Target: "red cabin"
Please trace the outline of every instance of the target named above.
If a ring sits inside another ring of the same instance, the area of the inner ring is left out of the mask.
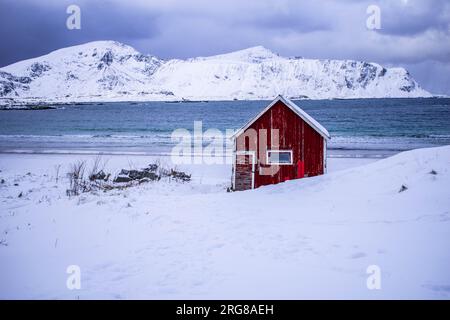
[[[320,175],[326,173],[326,160],[327,142],[330,138],[328,131],[309,115],[291,101],[279,95],[275,100],[270,103],[266,108],[233,135],[234,142],[233,163],[232,188],[237,191],[257,188],[261,186],[280,183],[289,180]]]

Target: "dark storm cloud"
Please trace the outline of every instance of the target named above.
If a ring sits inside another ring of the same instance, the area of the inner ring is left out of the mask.
[[[385,34],[413,36],[428,31],[434,31],[448,32],[450,15],[450,5],[449,1],[434,0],[420,1],[411,0],[407,1],[400,1],[383,1],[379,4],[382,11],[382,28],[380,32]]]
[[[111,1],[88,1],[80,4],[82,21],[81,30],[69,30],[65,27],[68,15],[66,11],[67,7],[75,2],[62,0],[49,2],[41,1],[18,1],[2,0],[0,14],[0,38],[2,42],[2,48],[0,54],[0,65],[3,66],[24,59],[42,55],[59,48],[96,40],[104,40],[108,39],[126,42],[135,39],[153,37],[158,31],[154,22],[157,15],[154,11],[143,11],[138,8],[121,5]]]
[[[448,72],[450,64],[450,0],[271,0],[131,0],[127,1],[111,0],[106,1],[96,0],[0,0],[0,36],[2,43],[0,55],[0,66],[47,53],[58,48],[96,40],[116,40],[131,45],[141,52],[154,54],[164,58],[184,58],[222,53],[257,45],[263,45],[283,55],[297,55],[309,58],[327,58],[368,60],[387,65],[406,66],[424,87],[433,92],[450,94],[450,82]],[[82,30],[68,30],[65,26],[67,16],[66,9],[70,3],[81,6]],[[366,26],[368,15],[366,11],[369,5],[378,5],[381,11],[381,30],[368,30]],[[430,70],[436,74],[430,77]]]
[[[320,9],[320,3],[315,1],[308,2],[291,2],[288,7],[282,7],[284,6],[269,8],[256,13],[254,9],[248,16],[244,16],[241,20],[247,26],[259,27],[265,29],[286,31],[287,30],[297,32],[309,32],[330,30],[333,26],[333,18],[331,14]],[[318,12],[322,12],[322,14],[317,14]]]

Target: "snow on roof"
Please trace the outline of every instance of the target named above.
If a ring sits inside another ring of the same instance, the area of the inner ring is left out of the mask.
[[[329,132],[318,122],[303,110],[290,100],[286,98],[279,94],[269,105],[256,116],[248,122],[231,137],[233,138],[237,137],[249,127],[268,110],[275,104],[280,101],[282,102],[301,118],[307,123],[322,136],[327,140],[331,138]]]

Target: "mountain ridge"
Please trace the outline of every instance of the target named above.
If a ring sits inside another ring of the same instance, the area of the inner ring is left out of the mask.
[[[165,60],[149,54],[143,54],[132,47],[122,43],[108,40],[109,41],[96,41],[55,50],[45,55],[17,62],[0,69],[0,104],[40,102],[56,103],[73,102],[141,101],[214,100],[269,100],[279,94],[292,98],[328,99],[337,98],[366,98],[431,97],[432,95],[421,87],[404,68],[386,68],[378,64],[355,60],[309,59],[294,57],[283,57],[262,46],[257,46],[228,53],[204,57]]]

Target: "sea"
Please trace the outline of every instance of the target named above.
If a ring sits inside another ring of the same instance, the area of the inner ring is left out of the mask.
[[[177,128],[193,134],[194,123],[201,124],[201,130],[216,129],[223,133],[238,129],[263,109],[271,101],[200,101],[196,102],[138,102],[92,103],[65,105],[55,105],[56,109],[38,110],[16,110],[0,111],[0,153],[89,153],[167,155],[179,141],[171,136]],[[419,148],[450,145],[450,98],[420,98],[416,99],[356,99],[334,100],[303,100],[294,102],[323,125],[330,132],[331,138],[328,144],[328,156],[336,157],[382,158],[403,151]],[[208,145],[208,138],[202,142]]]

